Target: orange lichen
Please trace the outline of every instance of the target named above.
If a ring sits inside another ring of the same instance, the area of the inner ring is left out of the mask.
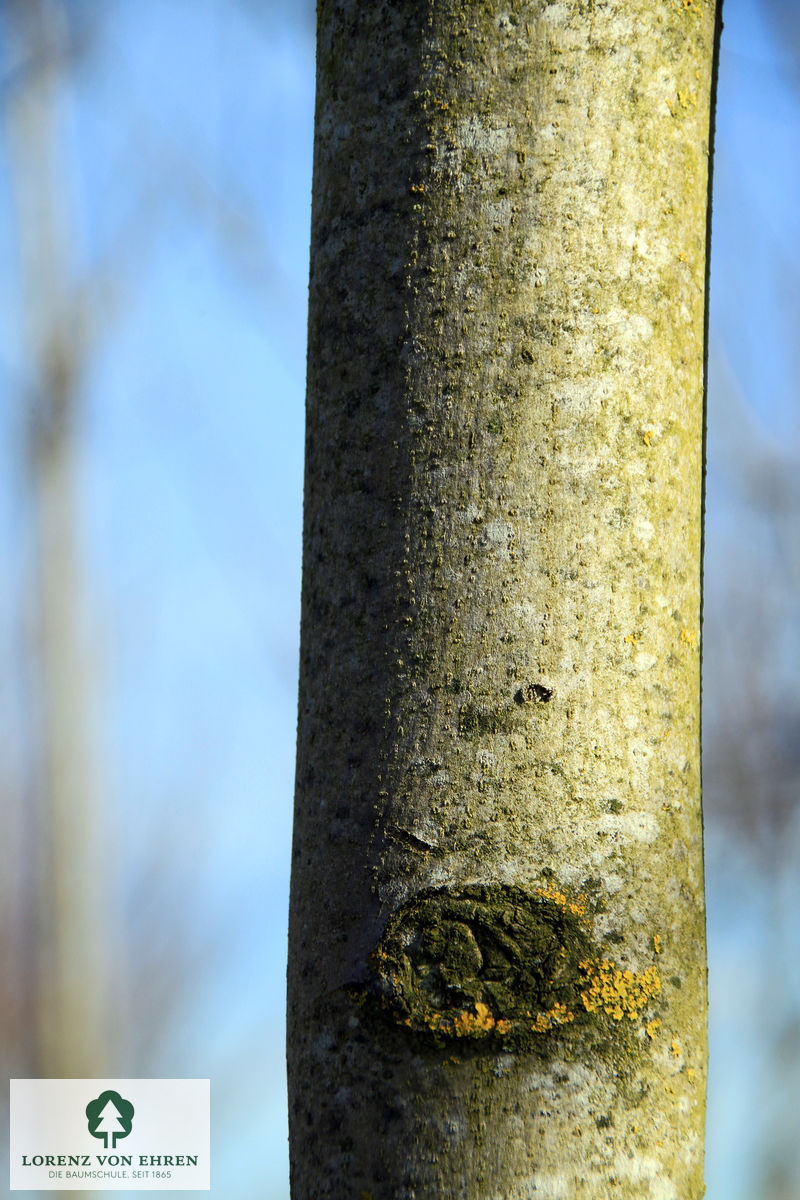
[[[454,1027],[457,1036],[479,1032],[488,1032],[495,1027],[495,1021],[488,1006],[479,1000],[475,1005],[475,1014],[466,1010],[458,1014],[454,1019]]]
[[[673,1039],[671,1043],[671,1053],[674,1058],[679,1058],[681,1054],[681,1049],[679,1044],[677,1040]]]
[[[476,1001],[474,1011],[464,1010],[452,1016],[433,1013],[426,1018],[427,1025],[435,1032],[439,1032],[458,1037],[473,1036],[491,1032],[496,1026],[495,1020],[488,1006],[480,1001]],[[412,1021],[408,1017],[404,1023],[411,1025]],[[502,1022],[497,1025],[502,1024],[507,1026],[507,1022]]]
[[[657,1028],[661,1025],[661,1021],[658,1017],[648,1022],[645,1028],[647,1035],[650,1039],[654,1039]]]
[[[535,1032],[545,1032],[557,1025],[561,1025],[574,1021],[574,1013],[569,1010],[565,1004],[557,1001],[547,1013],[538,1013],[531,1025],[531,1029]]]
[[[690,631],[685,627],[680,630],[679,641],[682,644],[686,644],[693,648],[697,647],[698,635],[696,631]]]
[[[643,972],[635,972],[629,969],[619,970],[613,962],[604,959],[597,962],[585,960],[578,964],[584,972],[589,986],[580,994],[585,1008],[588,1012],[602,1011],[616,1021],[620,1021],[625,1017],[636,1021],[648,1004],[661,990],[661,981],[656,967],[652,966]]]
[[[624,639],[624,643],[634,645],[634,646],[638,645],[641,640],[641,635],[635,633],[625,635]]]
[[[651,428],[642,431],[642,439],[644,444],[649,447],[651,445],[655,430]]]
[[[473,1011],[464,1010],[452,1016],[433,1013],[425,1020],[430,1029],[435,1032],[457,1037],[466,1037],[479,1036],[493,1032],[503,1036],[512,1030],[512,1022],[506,1019],[495,1020],[488,1006],[480,1001],[476,1001]],[[531,1020],[530,1029],[534,1032],[545,1032],[555,1027],[574,1021],[574,1013],[563,1003],[557,1001],[548,1012],[538,1014]],[[405,1024],[411,1025],[410,1019],[406,1019]],[[528,1018],[533,1015],[528,1011]]]
[[[696,1072],[694,1068],[689,1068],[687,1071],[687,1076],[691,1084],[694,1080]]]
[[[569,899],[566,894],[550,886],[546,888],[538,887],[536,890],[537,894],[555,903],[565,911],[577,916],[584,915],[586,908],[585,897],[579,896],[572,900]]]
[[[661,952],[661,936],[658,934],[653,934],[653,943],[655,952],[658,954]]]

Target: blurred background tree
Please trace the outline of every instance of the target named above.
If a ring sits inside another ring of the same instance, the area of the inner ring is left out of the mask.
[[[8,1075],[211,1076],[214,1096],[214,1194],[266,1200],[288,1197],[283,1031],[285,944],[296,695],[304,365],[313,105],[314,13],[306,0],[0,0],[0,727],[0,938],[0,1043]],[[718,105],[712,269],[704,649],[704,740],[711,1010],[708,1172],[709,1200],[800,1199],[800,932],[800,439],[798,327],[800,299],[800,10],[792,0],[726,0]]]

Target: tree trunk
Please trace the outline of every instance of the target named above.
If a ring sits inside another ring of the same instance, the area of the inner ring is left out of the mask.
[[[699,646],[707,210],[713,69],[719,21],[713,0],[382,3],[320,0],[312,236],[300,713],[289,967],[289,1053],[293,1196],[385,1200],[702,1196],[706,991],[699,744]]]

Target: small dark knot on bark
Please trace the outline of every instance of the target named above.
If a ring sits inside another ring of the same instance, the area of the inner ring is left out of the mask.
[[[514,696],[515,702],[521,705],[527,702],[538,703],[546,703],[551,700],[554,690],[540,683],[528,683],[518,690]]]

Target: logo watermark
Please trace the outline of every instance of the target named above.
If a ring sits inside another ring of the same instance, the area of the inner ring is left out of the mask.
[[[208,1190],[210,1186],[210,1085],[208,1080],[57,1080],[10,1080],[10,1186],[12,1190]]]
[[[105,1148],[109,1149],[109,1138],[111,1138],[111,1148],[114,1149],[118,1138],[125,1138],[130,1134],[135,1109],[132,1104],[120,1096],[118,1092],[110,1089],[101,1093],[99,1097],[88,1104],[86,1110],[89,1131],[95,1138],[103,1138]]]

